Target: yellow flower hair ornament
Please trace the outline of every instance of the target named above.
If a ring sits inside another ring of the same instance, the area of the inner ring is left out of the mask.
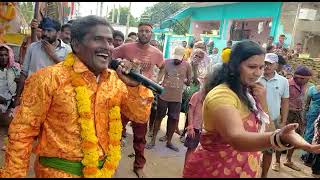
[[[229,62],[231,53],[231,49],[228,48],[224,50],[223,51],[221,55],[223,63],[225,63]]]

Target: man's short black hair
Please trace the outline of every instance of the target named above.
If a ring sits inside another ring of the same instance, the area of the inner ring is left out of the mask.
[[[70,20],[66,23],[72,24],[74,21],[75,20]]]
[[[124,39],[124,35],[121,31],[117,30],[114,30],[113,37],[114,39],[116,36],[120,36],[122,39],[123,41]]]
[[[63,32],[65,28],[69,28],[71,31],[71,26],[73,26],[69,23],[65,23],[67,24],[62,25],[61,30]]]
[[[0,46],[0,51],[4,50],[8,51],[8,49],[4,46]]]
[[[270,46],[267,46],[266,51],[269,52],[274,48],[271,44]]]
[[[102,25],[108,27],[111,31],[113,35],[114,30],[110,23],[103,18],[98,16],[93,15],[89,15],[89,16],[82,17],[74,21],[71,27],[71,37],[72,41],[76,41],[81,42],[87,33],[89,33],[92,27],[99,25]],[[73,51],[73,49],[72,44],[71,42],[71,47]]]
[[[189,47],[192,48],[194,47],[194,41],[192,41],[189,43]]]
[[[151,23],[147,22],[140,22],[138,26],[138,28],[141,26],[151,26],[149,27],[153,28],[153,25]]]
[[[131,32],[128,34],[128,38],[129,37],[133,35],[137,36],[137,33],[133,32]]]
[[[282,65],[286,65],[287,63],[283,56],[278,54],[277,53],[278,57],[278,64]]]

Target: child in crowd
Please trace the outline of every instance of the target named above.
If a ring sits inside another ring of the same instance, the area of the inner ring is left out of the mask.
[[[203,101],[205,97],[205,93],[204,88],[201,88],[200,90],[193,94],[191,98],[189,103],[188,118],[187,136],[185,141],[184,146],[188,148],[186,152],[185,159],[185,163],[187,160],[189,155],[193,152],[194,152],[199,143],[200,139],[200,135],[202,127],[202,109]]]

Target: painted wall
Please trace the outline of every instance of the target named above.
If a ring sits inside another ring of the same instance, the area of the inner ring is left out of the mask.
[[[266,20],[262,21],[258,20],[260,21],[252,21],[246,22],[245,26],[244,27],[245,30],[250,30],[250,39],[256,41],[256,42],[260,41],[261,43],[266,42],[268,37],[269,37],[270,31],[268,25],[266,24]],[[259,35],[258,31],[258,28],[259,22],[263,22],[263,32],[262,30]]]
[[[175,35],[168,33],[167,35],[166,33],[166,38],[164,44],[165,44],[164,47],[165,51],[164,52],[164,57],[167,59],[172,57],[172,55],[174,48],[178,46],[182,46],[182,41],[186,41],[189,42],[189,38],[190,36]]]
[[[198,8],[194,8],[192,12],[192,21],[219,20],[222,22],[220,28],[221,28],[220,32],[222,32],[220,37],[211,39],[218,39],[222,40],[216,43],[215,43],[220,50],[222,50],[218,47],[224,46],[225,48],[230,26],[230,20],[237,19],[260,18],[272,18],[272,26],[269,35],[275,36],[281,30],[277,29],[278,26],[279,18],[282,2],[242,2],[244,3],[239,3],[216,6]],[[221,42],[223,44],[217,44]]]
[[[301,42],[305,48],[307,45],[307,41],[305,41],[305,36],[310,33],[320,35],[320,21],[319,23],[320,17],[320,9],[319,2],[285,2],[282,6],[279,27],[278,25],[278,30],[276,36],[276,41],[274,42],[277,42],[278,36],[281,34],[285,34],[287,38],[285,42],[286,44],[291,45],[290,48],[294,47],[296,43]],[[297,21],[295,21],[296,19],[296,13],[298,9],[299,4],[301,4],[301,9],[305,8],[317,10],[317,15],[314,21],[312,20],[307,20],[297,19]],[[296,22],[296,30],[294,33],[293,28],[295,23]],[[319,46],[320,42],[318,45]]]
[[[192,31],[191,31],[193,35],[194,35],[196,39],[199,38],[200,38],[200,34],[201,34],[205,33],[203,31],[217,30],[218,31],[217,34],[219,34],[220,25],[220,21],[194,21],[191,23]]]
[[[220,34],[217,36],[211,36],[201,35],[202,39],[210,40],[214,40],[215,46],[219,49],[219,53],[226,46],[227,38],[228,38],[227,33],[229,33],[230,24],[230,20],[237,19],[263,18],[272,18],[272,26],[269,35],[276,37],[283,32],[279,26],[279,21],[281,10],[282,2],[242,2],[240,3],[228,4],[224,5],[204,7],[195,8],[195,7],[192,8],[191,17],[191,21],[210,21],[215,20],[220,21]],[[189,28],[189,34],[192,34],[192,24]],[[169,51],[170,47],[168,45],[165,51]],[[287,41],[290,41],[290,35],[288,35]]]

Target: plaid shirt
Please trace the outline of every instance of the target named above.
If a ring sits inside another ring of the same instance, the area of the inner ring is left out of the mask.
[[[289,110],[298,111],[302,111],[303,109],[305,86],[301,87],[302,86],[297,85],[293,78],[289,79],[289,95],[290,93],[289,102]]]

